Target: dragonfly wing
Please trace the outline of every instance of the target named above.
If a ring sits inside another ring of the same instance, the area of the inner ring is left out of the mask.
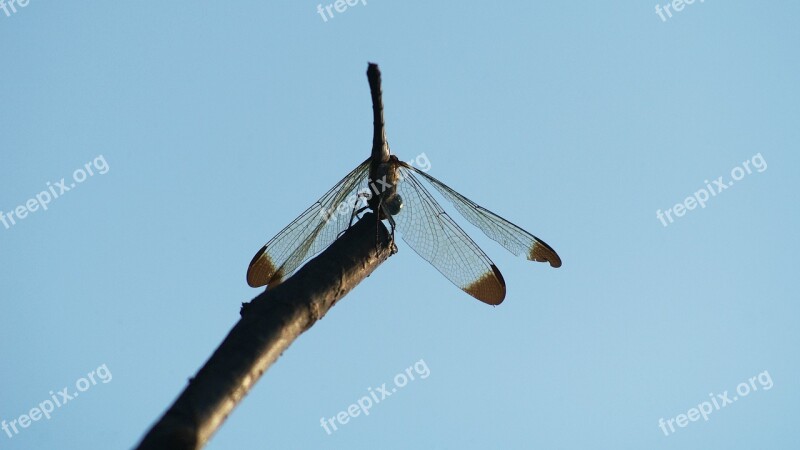
[[[367,188],[367,180],[369,165],[369,158],[355,168],[321,198],[281,231],[258,251],[250,263],[247,273],[247,282],[251,287],[274,286],[290,275],[308,259],[328,247],[350,225],[351,213],[355,205],[363,203],[358,196],[359,191]]]
[[[401,179],[397,187],[403,202],[402,210],[396,215],[392,216],[403,239],[413,250],[430,263],[454,284],[477,299],[491,305],[498,305],[504,300],[506,291],[504,281],[500,272],[490,259],[466,233],[452,220],[415,176],[403,167],[399,167]]]
[[[404,168],[420,175],[433,185],[444,197],[448,199],[459,212],[471,223],[482,230],[488,237],[499,243],[512,253],[518,256],[524,256],[529,260],[541,262],[548,262],[553,268],[561,267],[561,259],[551,247],[543,241],[516,225],[475,203],[435,178],[403,162],[399,162]]]

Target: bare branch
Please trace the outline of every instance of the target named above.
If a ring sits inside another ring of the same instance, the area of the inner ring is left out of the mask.
[[[293,276],[275,288],[269,289],[242,307],[240,320],[174,403],[139,443],[138,449],[199,449],[205,444],[265,371],[298,336],[326,314],[329,309],[392,254],[394,246],[385,227],[372,213],[368,213],[320,255],[310,261]]]

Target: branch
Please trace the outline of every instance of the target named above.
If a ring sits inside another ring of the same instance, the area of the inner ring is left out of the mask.
[[[293,276],[273,289],[269,289],[242,307],[240,320],[174,403],[145,436],[137,449],[199,449],[205,444],[265,371],[299,335],[324,316],[331,307],[366,277],[393,253],[394,248],[386,228],[373,213],[368,213],[320,255],[310,261]]]

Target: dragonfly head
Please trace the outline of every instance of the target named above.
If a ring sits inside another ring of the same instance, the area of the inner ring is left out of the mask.
[[[386,210],[389,214],[393,216],[399,214],[403,206],[402,197],[398,194],[394,194],[384,203]]]

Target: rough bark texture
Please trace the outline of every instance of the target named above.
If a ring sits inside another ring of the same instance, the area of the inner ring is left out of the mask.
[[[266,370],[298,336],[326,314],[329,309],[391,255],[394,249],[387,230],[374,214],[368,213],[326,250],[310,261],[293,276],[273,289],[269,289],[242,307],[240,320],[174,403],[145,436],[139,445],[138,449],[198,449],[203,447],[213,434]]]

